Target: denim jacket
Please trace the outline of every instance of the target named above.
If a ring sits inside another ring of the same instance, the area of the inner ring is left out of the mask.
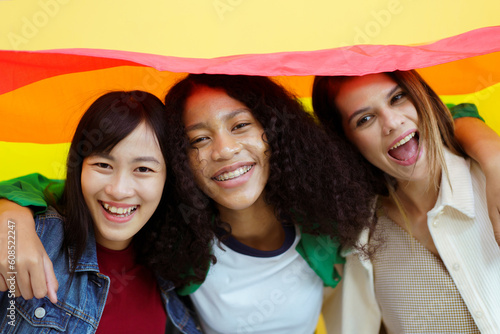
[[[86,248],[77,264],[74,277],[70,287],[70,268],[71,250],[69,257],[63,246],[63,223],[62,218],[56,211],[49,210],[35,218],[36,230],[52,262],[59,283],[58,298],[57,304],[52,304],[48,298],[25,300],[21,297],[11,299],[8,292],[2,292],[0,298],[0,333],[57,333],[61,332],[70,333],[95,333],[97,329],[107,298],[110,281],[108,277],[100,273],[98,266],[95,239],[94,234],[90,233]],[[167,313],[168,320],[171,328],[175,326],[178,333],[201,333],[190,313],[178,297],[171,282],[159,278],[158,282]]]

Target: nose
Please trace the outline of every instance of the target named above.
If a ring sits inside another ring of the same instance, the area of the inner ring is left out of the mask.
[[[236,154],[238,154],[241,150],[241,144],[235,137],[228,133],[222,133],[215,137],[213,147],[212,154],[211,158],[215,161],[222,160],[228,160],[232,158]]]
[[[405,119],[404,115],[396,110],[394,110],[390,108],[385,108],[380,111],[380,116],[378,117],[381,117],[383,122],[382,129],[384,135],[388,135],[392,133],[392,131],[396,129],[405,123]]]
[[[121,200],[133,196],[134,192],[133,181],[132,177],[123,172],[119,172],[114,175],[111,179],[109,183],[105,187],[105,191],[107,195],[116,200]]]

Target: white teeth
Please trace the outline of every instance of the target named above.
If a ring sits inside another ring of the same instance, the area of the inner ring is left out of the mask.
[[[231,172],[224,173],[216,177],[214,177],[215,180],[220,181],[224,181],[238,177],[248,172],[253,166],[254,165],[250,166],[244,166],[237,169]]]
[[[402,139],[393,146],[390,150],[394,149],[406,143],[415,136],[415,132],[413,132]]]
[[[137,207],[138,206],[134,206],[126,208],[121,208],[123,207],[118,208],[110,205],[106,203],[102,203],[103,207],[108,211],[111,213],[122,216],[122,217],[130,215],[132,211],[136,209]]]

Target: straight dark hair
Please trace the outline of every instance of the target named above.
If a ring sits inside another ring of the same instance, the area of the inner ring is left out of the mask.
[[[72,140],[67,161],[67,178],[61,202],[57,208],[65,218],[64,233],[64,244],[70,252],[71,264],[70,270],[72,275],[86,247],[90,229],[93,225],[93,220],[84,199],[81,184],[82,167],[84,159],[92,155],[109,152],[143,122],[153,131],[165,161],[169,161],[166,146],[166,115],[163,103],[156,97],[149,93],[141,91],[118,91],[104,94],[93,103],[83,115],[78,125]],[[162,198],[157,209],[149,221],[134,238],[134,246],[136,254],[147,254],[146,236],[166,222],[167,216],[166,191],[164,187]]]

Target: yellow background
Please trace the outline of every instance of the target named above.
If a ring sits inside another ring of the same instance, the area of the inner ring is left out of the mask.
[[[149,0],[137,1],[66,0],[13,0],[0,2],[0,49],[37,50],[67,48],[93,48],[131,51],[174,56],[207,58],[237,54],[318,50],[356,44],[421,44],[460,34],[480,27],[500,25],[500,1],[496,0],[417,0],[381,0],[377,1],[355,0],[346,1],[318,0]]]

